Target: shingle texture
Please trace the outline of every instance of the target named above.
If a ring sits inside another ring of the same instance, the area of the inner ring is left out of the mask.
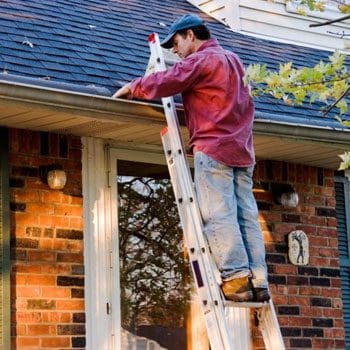
[[[65,88],[75,85],[71,90],[78,91],[93,86],[96,93],[111,94],[120,86],[135,77],[143,75],[148,62],[149,54],[147,38],[152,31],[158,32],[161,37],[165,36],[170,24],[179,16],[189,12],[198,14],[205,19],[212,33],[224,47],[237,53],[246,65],[253,63],[265,63],[270,67],[277,67],[279,63],[291,61],[300,66],[312,66],[321,59],[326,60],[330,52],[269,41],[234,33],[227,27],[202,13],[185,0],[142,0],[48,0],[8,0],[0,2],[0,78],[6,74],[32,78],[44,86],[65,83]],[[332,116],[323,117],[318,105],[298,107],[291,107],[267,96],[255,99],[259,119],[271,119],[276,121],[315,126],[342,127]]]

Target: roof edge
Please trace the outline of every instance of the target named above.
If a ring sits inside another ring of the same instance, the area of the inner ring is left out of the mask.
[[[0,80],[0,100],[33,107],[34,104],[39,108],[49,109],[55,111],[59,110],[73,115],[87,117],[94,119],[119,122],[131,122],[164,124],[165,121],[163,108],[160,104],[148,102],[122,99],[112,99],[111,97],[101,96],[78,92],[31,85],[15,82]],[[298,124],[285,123],[273,120],[273,115],[256,111],[257,118],[254,122],[254,132],[260,135],[264,135],[309,141],[321,142],[349,148],[350,141],[349,136],[350,129],[336,129],[328,127],[313,126]],[[177,104],[177,108],[180,120],[183,121],[184,114],[182,106]],[[259,120],[259,116],[264,119]]]
[[[10,103],[32,106],[35,105],[39,108],[44,108],[49,110],[66,112],[76,116],[90,117],[94,119],[119,122],[124,121],[128,122],[133,121],[148,123],[152,122],[159,123],[164,123],[164,116],[163,109],[161,105],[144,102],[121,99],[113,99],[109,97],[86,93],[39,86],[0,80],[0,100],[6,100]]]
[[[350,149],[350,129],[336,129],[328,127],[312,126],[297,124],[283,123],[265,119],[263,120],[255,120],[253,129],[255,134],[260,135],[271,136],[309,142],[324,143],[331,144],[338,148],[340,147],[346,149]]]

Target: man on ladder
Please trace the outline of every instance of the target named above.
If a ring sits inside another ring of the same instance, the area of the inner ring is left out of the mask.
[[[200,17],[188,13],[173,23],[166,38],[161,44],[165,48],[171,49],[183,59],[167,70],[136,79],[120,88],[113,97],[139,98],[148,100],[182,93],[183,103],[190,136],[189,149],[194,153],[195,175],[195,185],[206,236],[214,259],[220,272],[222,280],[222,290],[226,299],[238,302],[247,302],[251,301],[264,302],[270,299],[268,287],[264,244],[258,218],[258,210],[252,190],[253,181],[252,177],[255,160],[253,147],[252,132],[254,113],[254,105],[247,86],[243,85],[244,68],[237,55],[222,48],[215,39],[210,37],[209,30]]]

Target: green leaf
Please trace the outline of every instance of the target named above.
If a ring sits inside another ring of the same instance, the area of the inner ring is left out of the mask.
[[[342,161],[338,170],[345,170],[349,168],[350,168],[350,152],[346,152],[343,154],[338,156],[342,159]]]
[[[338,6],[338,7],[340,11],[341,12],[345,14],[350,13],[350,4],[342,4]]]

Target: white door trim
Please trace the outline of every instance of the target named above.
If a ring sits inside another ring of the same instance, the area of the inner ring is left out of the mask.
[[[83,137],[82,141],[83,145],[82,162],[83,184],[84,244],[85,288],[86,334],[86,350],[120,350],[120,338],[119,271],[115,258],[118,251],[114,245],[117,237],[116,227],[117,209],[116,197],[110,194],[116,191],[116,181],[112,182],[110,187],[108,182],[109,178],[108,174],[109,152],[102,139]]]

